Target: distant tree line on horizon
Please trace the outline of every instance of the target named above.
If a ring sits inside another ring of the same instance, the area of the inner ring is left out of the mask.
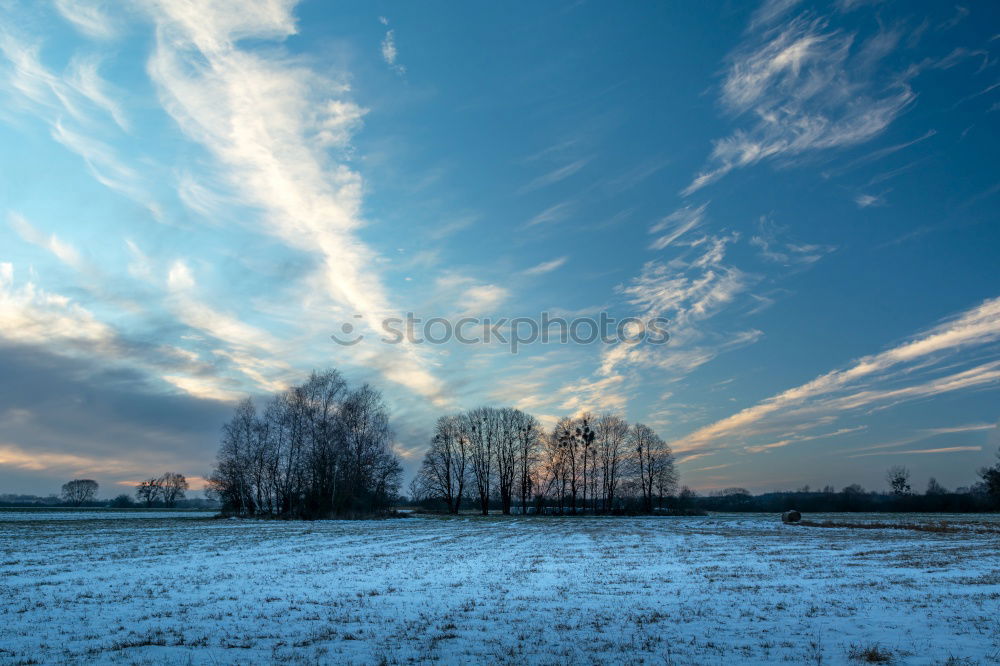
[[[981,480],[967,487],[947,490],[932,476],[923,494],[912,490],[909,470],[902,466],[891,466],[886,472],[887,492],[868,491],[858,484],[851,484],[838,491],[830,485],[816,491],[807,486],[793,491],[778,491],[753,495],[744,488],[733,487],[715,491],[707,496],[701,497],[694,493],[673,500],[685,507],[708,511],[731,512],[781,512],[791,508],[804,512],[945,512],[962,513],[987,512],[1000,509],[1000,460],[995,465],[977,470]]]
[[[465,506],[473,505],[485,516],[493,505],[503,513],[612,513],[625,511],[650,512],[661,508],[676,489],[677,475],[671,448],[650,428],[642,423],[630,424],[616,414],[565,416],[549,431],[544,431],[536,417],[514,408],[481,407],[439,418],[427,452],[409,490],[412,502],[439,506],[451,513],[458,513]]]
[[[97,493],[100,487],[97,481],[90,479],[75,479],[62,485],[60,495],[53,495],[42,497],[34,495],[0,494],[0,505],[21,506],[65,506],[91,508],[105,507],[122,509],[140,506],[147,508],[212,508],[216,504],[213,500],[201,499],[187,500],[186,495],[189,485],[185,476],[177,473],[169,472],[159,477],[152,477],[136,484],[135,499],[127,493],[122,493],[109,500],[97,500]]]

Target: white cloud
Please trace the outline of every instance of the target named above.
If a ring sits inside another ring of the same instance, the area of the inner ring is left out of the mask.
[[[128,128],[127,120],[111,87],[99,76],[97,59],[76,57],[71,59],[67,73],[61,76],[50,71],[41,61],[39,46],[20,39],[0,28],[0,51],[7,60],[6,77],[0,76],[0,91],[5,87],[10,95],[10,106],[41,118],[49,124],[54,139],[83,158],[91,174],[98,182],[146,206],[156,217],[160,216],[159,207],[151,198],[138,172],[123,163],[113,148],[105,141],[96,138],[97,133],[92,128],[101,124],[92,112],[96,108],[108,113],[120,128]],[[82,125],[86,129],[76,129],[74,125]]]
[[[99,182],[110,189],[115,190],[133,199],[144,203],[148,202],[148,198],[141,184],[141,178],[137,172],[122,161],[110,146],[91,137],[70,129],[60,121],[53,123],[52,134],[54,139],[83,158],[92,176]]]
[[[153,272],[152,263],[148,256],[144,253],[134,241],[126,239],[125,244],[132,258],[128,265],[128,270],[129,274],[138,279],[150,282],[153,280]]]
[[[168,375],[161,377],[167,382],[188,394],[198,398],[223,402],[236,402],[244,397],[245,393],[237,391],[228,390],[220,386],[218,381],[214,378]]]
[[[55,7],[61,15],[83,34],[95,39],[108,40],[115,38],[121,29],[118,23],[109,13],[107,3],[100,0],[55,0]],[[117,12],[121,11],[123,5],[117,5]]]
[[[556,222],[566,218],[573,207],[569,202],[563,202],[549,207],[526,222],[521,228],[525,229],[544,224],[548,224]]]
[[[78,252],[75,247],[63,241],[55,234],[46,235],[40,232],[20,214],[11,212],[7,216],[12,227],[25,241],[43,248],[49,251],[64,263],[74,268],[81,268],[83,263]]]
[[[857,195],[854,200],[857,205],[861,208],[868,208],[866,207],[881,205],[883,202],[882,198],[878,196],[866,194]]]
[[[0,262],[0,340],[39,347],[58,355],[91,359],[100,358],[102,363],[120,364],[144,371],[196,397],[228,400],[239,394],[242,383],[199,361],[197,355],[187,350],[165,345],[154,348],[129,342],[118,329],[101,321],[91,312],[69,298],[40,288],[31,281],[15,286],[13,265]],[[254,333],[239,322],[195,304],[184,310],[186,322],[233,344],[255,342]],[[253,374],[261,368],[271,370],[273,365],[265,359],[255,359],[251,372],[244,373],[266,390],[272,390],[277,384]],[[240,370],[240,363],[233,363]]]
[[[697,207],[686,206],[672,213],[654,225],[650,229],[650,234],[662,234],[651,244],[650,248],[656,250],[664,249],[682,236],[700,226],[704,220],[707,203]]]
[[[190,210],[200,215],[203,221],[210,224],[216,224],[219,218],[227,214],[238,202],[233,198],[221,193],[214,188],[206,186],[201,178],[196,178],[190,172],[184,171],[178,176],[177,193],[182,203]]]
[[[494,310],[498,305],[508,299],[510,295],[508,289],[495,285],[489,284],[472,286],[465,290],[460,297],[458,302],[464,313],[471,315],[487,314]]]
[[[292,247],[321,257],[320,268],[307,285],[319,287],[319,295],[310,294],[310,308],[360,313],[370,330],[379,331],[383,313],[396,311],[373,268],[379,260],[353,233],[361,226],[362,181],[359,175],[327,150],[330,146],[345,149],[351,134],[358,125],[364,111],[350,100],[347,83],[323,77],[296,61],[271,51],[265,56],[239,48],[238,41],[245,38],[282,40],[295,33],[294,2],[275,0],[234,10],[226,3],[205,1],[184,3],[146,3],[157,28],[157,43],[147,66],[162,103],[186,135],[203,145],[218,160],[218,179],[227,184],[243,205],[261,210],[265,229]],[[398,345],[387,353],[368,356],[390,381],[397,382],[423,396],[440,401],[441,386],[427,369],[423,354],[411,345]],[[322,298],[329,300],[324,308],[318,301]]]
[[[177,261],[172,266],[168,274],[168,286],[174,290],[187,290],[195,287],[195,281],[187,265],[182,261]]]
[[[386,33],[381,44],[381,51],[383,59],[396,73],[401,75],[405,73],[405,67],[397,63],[398,52],[395,41],[395,30],[389,29]]]
[[[997,430],[997,424],[991,423],[982,423],[980,424],[970,424],[948,427],[925,429],[921,430],[931,435],[952,434],[966,432]]]
[[[94,57],[77,57],[72,58],[66,78],[67,84],[98,107],[106,111],[120,128],[127,131],[129,127],[129,123],[122,107],[118,100],[122,97],[122,93],[111,89],[110,84],[99,75],[99,61]]]
[[[750,446],[745,447],[745,451],[749,453],[760,453],[787,446],[794,443],[824,439],[866,430],[867,426],[859,426],[839,429],[832,432],[813,435],[793,435],[781,440],[767,444]]]
[[[1000,340],[1000,297],[968,310],[891,349],[858,359],[846,368],[825,373],[804,384],[787,390],[728,417],[700,429],[673,443],[677,451],[685,451],[717,446],[736,437],[742,439],[767,430],[769,421],[777,423],[787,420],[815,421],[818,415],[836,416],[846,411],[894,404],[960,390],[989,386],[1000,380],[1000,362],[982,364],[966,370],[917,382],[913,374],[917,370],[930,371],[944,358],[960,350],[992,344]],[[905,374],[912,384],[903,388],[869,389],[874,381],[888,382]]]
[[[798,4],[802,0],[767,0],[753,13],[748,30],[754,30],[774,23]]]
[[[812,264],[837,248],[833,246],[817,244],[801,244],[790,242],[781,238],[785,231],[764,215],[758,222],[758,233],[751,238],[750,243],[760,249],[760,257],[767,261],[787,266],[798,266]]]
[[[929,449],[877,452],[847,456],[850,458],[856,458],[874,456],[892,456],[903,455],[926,454],[952,453],[959,452],[975,452],[983,450],[981,446],[956,446],[952,447],[945,447]]]
[[[666,263],[658,261],[646,262],[641,274],[621,290],[631,303],[640,307],[644,313],[656,317],[669,317],[676,323],[685,323],[709,317],[747,288],[748,278],[741,270],[723,264],[725,245],[735,239],[731,236],[704,238],[696,247],[702,252],[689,261],[676,260]]]
[[[551,272],[559,268],[565,264],[567,260],[567,257],[561,257],[541,263],[526,270],[522,271],[522,275],[533,276],[537,276]]]
[[[750,38],[731,56],[729,69],[722,87],[722,104],[737,117],[749,116],[748,125],[715,142],[707,167],[695,177],[683,192],[686,196],[717,180],[733,170],[753,165],[762,160],[860,144],[880,134],[916,97],[907,83],[907,75],[890,73],[879,63],[894,47],[899,35],[883,30],[866,42],[859,43],[853,35],[831,29],[823,19],[809,19],[805,14]]]
[[[86,349],[96,352],[109,349],[115,341],[115,333],[111,328],[101,322],[91,313],[66,297],[40,289],[33,282],[28,282],[19,287],[14,286],[14,273],[12,263],[0,264],[0,338],[13,342],[44,346],[70,345],[73,350]]]
[[[578,172],[590,161],[588,157],[584,159],[580,159],[553,170],[538,177],[519,190],[520,194],[536,190],[556,183],[566,179]]]
[[[653,318],[668,319],[669,343],[661,345],[619,343],[602,348],[599,374],[606,377],[615,375],[622,366],[638,369],[656,369],[661,380],[677,381],[722,354],[754,343],[764,334],[756,329],[722,332],[709,331],[704,323],[726,308],[736,304],[740,295],[746,292],[752,277],[725,263],[725,247],[737,238],[733,236],[704,236],[689,242],[686,256],[666,261],[650,261],[644,265],[641,274],[618,290],[632,307],[631,315],[647,321]],[[699,211],[684,211],[681,223],[701,215]]]

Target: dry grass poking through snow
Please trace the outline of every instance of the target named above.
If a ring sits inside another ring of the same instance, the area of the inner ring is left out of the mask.
[[[893,522],[853,522],[849,520],[830,520],[818,521],[802,520],[796,525],[808,527],[867,529],[896,529],[940,533],[951,533],[1000,534],[1000,524],[976,523],[969,521],[957,524],[951,524],[946,521],[928,522],[911,522],[907,521]]]
[[[8,523],[0,512],[0,663],[409,663],[413,662],[730,664],[735,663],[850,663],[884,657],[895,663],[1000,663],[1000,538],[996,533],[914,531],[891,529],[809,529],[782,525],[774,517],[634,518],[417,518],[385,521],[297,523],[179,519],[20,520]]]

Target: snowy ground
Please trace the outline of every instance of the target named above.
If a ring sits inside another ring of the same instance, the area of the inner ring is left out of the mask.
[[[202,519],[193,514],[139,518],[97,514],[73,521],[54,513],[31,521],[0,510],[0,663],[359,663],[431,661],[477,663],[848,663],[852,650],[878,644],[900,663],[1000,663],[1000,534],[783,527],[775,517],[717,516],[706,518],[413,518],[383,521],[298,523]],[[972,518],[1000,529],[996,516]]]

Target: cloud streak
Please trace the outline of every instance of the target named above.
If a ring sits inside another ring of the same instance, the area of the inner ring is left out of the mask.
[[[283,40],[296,32],[291,2],[273,2],[232,12],[217,3],[150,3],[148,8],[157,28],[156,46],[147,66],[162,103],[186,135],[203,146],[223,167],[219,175],[247,205],[261,210],[264,229],[295,249],[321,257],[321,267],[311,279],[334,305],[361,314],[371,330],[378,330],[383,313],[396,311],[372,267],[378,263],[375,254],[354,235],[361,226],[362,181],[358,173],[330,157],[330,152],[344,151],[364,112],[348,98],[349,88],[344,82],[326,78],[290,59],[271,54],[267,58],[240,48],[236,42],[245,38]],[[381,355],[383,375],[426,398],[442,402],[441,387],[416,349],[402,344],[389,355]]]
[[[830,28],[827,19],[811,17],[807,11],[777,27],[754,31],[733,54],[722,87],[721,103],[733,116],[750,120],[728,136],[715,141],[707,165],[682,192],[688,196],[736,169],[749,167],[762,161],[860,144],[882,133],[916,99],[905,74],[886,73],[880,61],[892,51],[899,36],[890,31],[883,31],[860,43],[854,35]]]
[[[990,345],[1000,340],[1000,297],[968,310],[891,349],[857,359],[846,368],[825,373],[802,385],[785,391],[728,417],[704,427],[673,443],[677,451],[688,451],[720,446],[728,438],[743,439],[766,430],[769,421],[780,422],[780,417],[815,419],[818,414],[836,415],[846,411],[887,405],[957,391],[992,385],[1000,379],[1000,362],[984,363],[962,371],[929,379],[901,388],[867,388],[861,383],[877,380],[885,383],[908,371],[927,370],[957,351]]]

